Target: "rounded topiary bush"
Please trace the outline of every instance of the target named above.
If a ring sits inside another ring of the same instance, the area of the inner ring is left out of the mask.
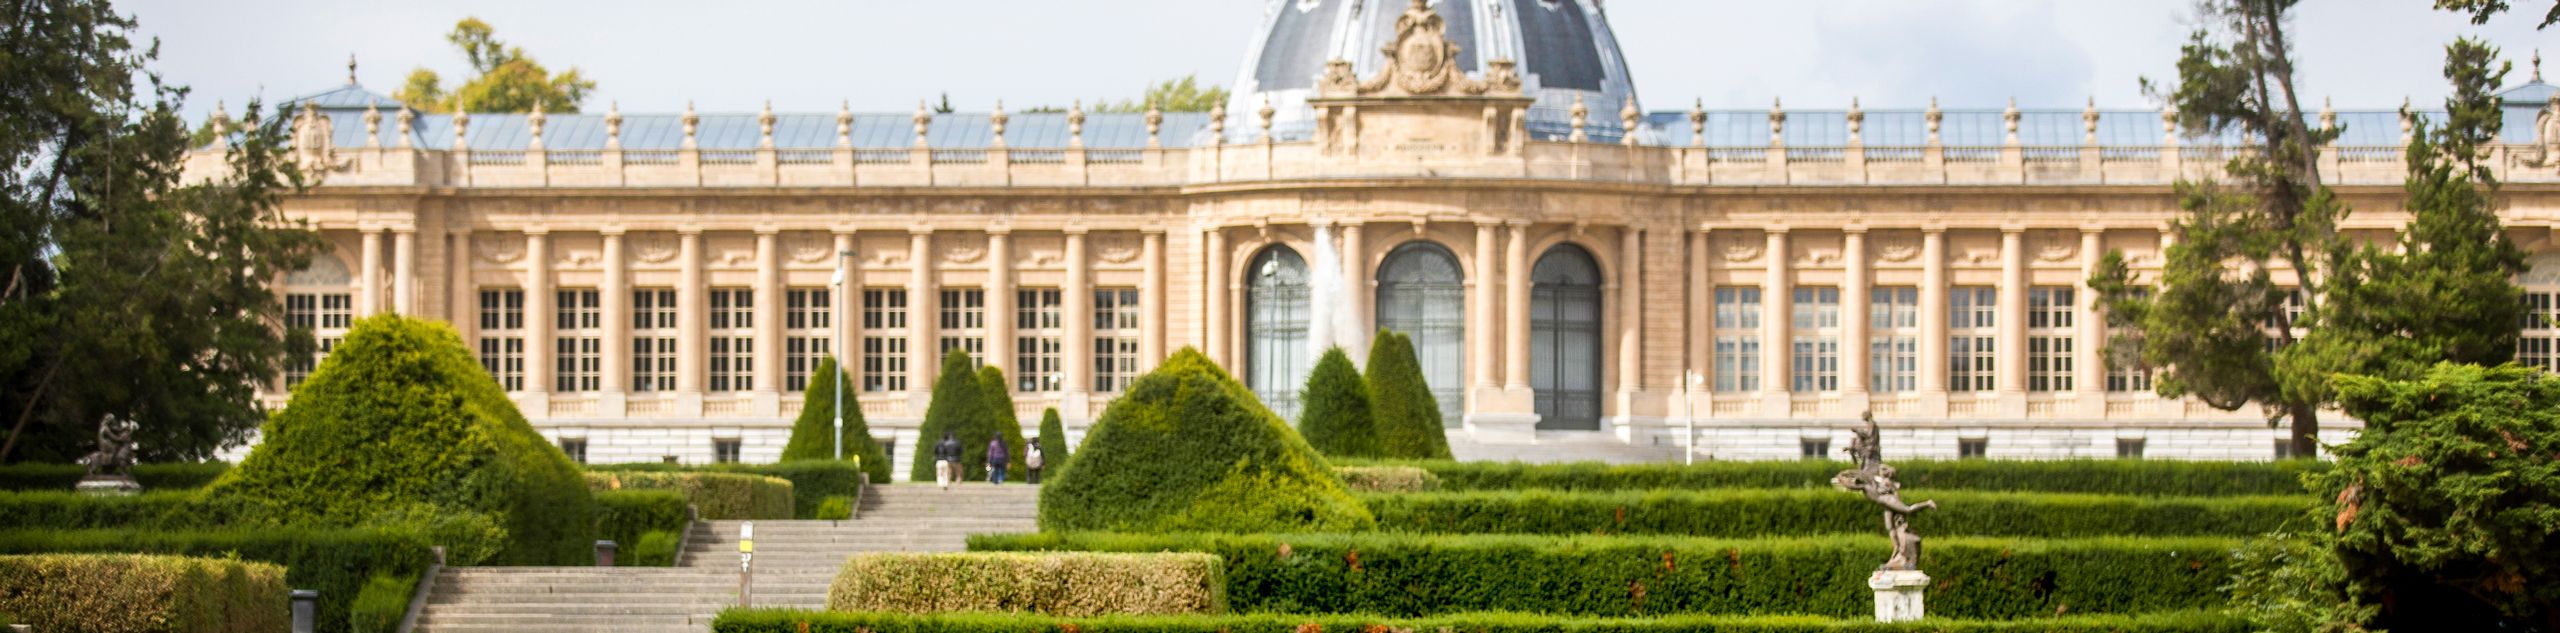
[[[1074,465],[1042,488],[1038,521],[1043,530],[1290,532],[1345,531],[1372,528],[1376,520],[1351,496],[1331,467],[1287,423],[1269,411],[1244,387],[1195,349],[1186,348],[1137,381],[1105,410],[1077,451]]]
[[[1425,380],[1410,338],[1391,331],[1380,331],[1373,344],[1366,376],[1377,433],[1384,457],[1416,459],[1452,459],[1438,400]]]
[[[829,440],[830,428],[834,426],[835,400],[839,386],[846,387],[841,434],[842,454],[847,461],[858,460],[862,471],[869,474],[873,483],[889,483],[889,465],[884,449],[870,433],[849,380],[837,378],[837,365],[831,357],[821,360],[806,393],[803,407],[780,458],[782,462],[835,459],[837,445]]]
[[[1298,430],[1309,444],[1325,455],[1333,457],[1372,458],[1381,456],[1380,443],[1366,383],[1340,346],[1326,349],[1310,373],[1300,397],[1301,409]]]
[[[457,518],[478,517],[498,531],[500,543],[482,563],[517,565],[567,565],[590,560],[594,526],[591,496],[576,465],[535,431],[447,325],[398,315],[383,315],[357,321],[342,344],[294,392],[288,404],[262,427],[262,441],[240,464],[216,480],[205,493],[210,502],[230,505],[252,524],[336,526],[454,522]]]

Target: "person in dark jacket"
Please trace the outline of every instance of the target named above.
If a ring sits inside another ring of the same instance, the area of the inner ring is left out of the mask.
[[[996,436],[988,445],[987,462],[990,472],[990,481],[994,484],[1001,485],[1004,481],[1010,461],[1010,451],[1002,436]]]
[[[963,451],[962,446],[953,433],[947,431],[941,440],[933,446],[936,463],[936,474],[939,485],[947,490],[953,481],[959,478]]]

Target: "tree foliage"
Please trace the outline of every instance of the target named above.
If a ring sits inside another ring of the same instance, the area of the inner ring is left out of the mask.
[[[981,387],[972,362],[965,351],[955,348],[946,354],[940,375],[934,384],[925,417],[920,425],[917,450],[913,454],[910,478],[915,481],[932,481],[936,478],[933,445],[941,440],[945,433],[952,433],[962,446],[964,457],[960,470],[962,480],[983,480],[984,455],[988,436],[983,434],[981,422],[986,416],[987,399],[980,393]]]
[[[1425,378],[1410,338],[1400,333],[1382,330],[1374,339],[1367,367],[1366,381],[1381,449],[1385,457],[1416,459],[1451,459],[1444,422],[1435,396]]]
[[[986,452],[988,439],[1003,437],[1009,450],[1007,474],[1010,481],[1025,481],[1027,466],[1024,459],[1028,445],[1015,411],[1011,388],[1002,370],[993,366],[981,366],[978,373],[981,394],[987,398],[986,416],[981,423],[986,439],[978,440],[977,447],[981,453]]]
[[[230,132],[219,160],[207,160],[201,181],[182,181],[182,172],[197,145],[180,112],[186,90],[161,84],[148,68],[157,49],[136,50],[129,38],[135,23],[101,0],[68,0],[23,6],[1,13],[11,54],[0,65],[0,160],[10,167],[0,171],[0,417],[0,460],[68,461],[92,450],[99,420],[111,414],[134,422],[142,460],[199,460],[239,441],[262,420],[254,389],[277,375],[288,351],[308,352],[310,339],[286,332],[270,281],[304,266],[324,243],[317,234],[281,217],[280,201],[304,187],[301,172],[287,159],[288,123],[252,102]]]
[[[874,483],[889,483],[890,467],[883,448],[870,433],[849,378],[839,377],[834,357],[822,358],[805,395],[803,405],[779,461],[835,460],[840,441],[844,458],[858,462],[862,471],[870,474]],[[835,426],[836,398],[839,393],[845,394],[841,434],[834,443],[829,440],[830,429]]]
[[[438,73],[420,66],[412,71],[392,97],[414,108],[429,112],[455,111],[512,113],[529,112],[538,106],[546,112],[577,113],[585,97],[596,89],[596,82],[584,78],[579,68],[572,67],[555,75],[522,50],[495,39],[493,28],[473,16],[460,21],[445,38],[464,55],[474,75],[448,93]]]
[[[1152,106],[1163,112],[1208,112],[1227,103],[1231,93],[1223,87],[1214,85],[1203,87],[1198,82],[1195,74],[1178,79],[1169,79],[1147,87],[1140,99],[1133,100],[1125,99],[1114,102],[1106,99],[1095,101],[1095,111],[1105,113],[1143,113]]]
[[[1330,457],[1349,458],[1375,458],[1384,456],[1366,382],[1343,350],[1338,346],[1327,349],[1310,372],[1300,398],[1301,406],[1298,431],[1316,450]]]
[[[2435,8],[2468,14],[2473,24],[2484,24],[2493,16],[2511,9],[2507,0],[2435,0]],[[2544,15],[2536,28],[2546,28],[2555,23],[2560,23],[2560,3],[2555,3]]]

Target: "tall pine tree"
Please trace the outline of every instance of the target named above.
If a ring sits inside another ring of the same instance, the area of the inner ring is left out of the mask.
[[[1300,398],[1299,433],[1319,452],[1329,457],[1370,458],[1383,456],[1377,425],[1370,401],[1369,386],[1341,348],[1337,346],[1327,349],[1310,372]]]
[[[987,401],[974,368],[975,364],[964,350],[954,348],[946,355],[919,431],[919,445],[912,461],[911,479],[915,481],[935,481],[933,446],[948,432],[953,434],[961,445],[963,456],[960,471],[962,481],[981,481],[985,479],[984,471],[986,447],[992,436],[987,423]]]
[[[781,456],[781,461],[826,460],[836,458],[838,443],[829,439],[830,429],[835,426],[836,398],[841,391],[845,396],[840,440],[844,459],[858,461],[862,470],[870,475],[874,483],[889,483],[890,467],[883,448],[870,433],[849,379],[839,378],[834,358],[822,358],[805,395],[803,407]]]

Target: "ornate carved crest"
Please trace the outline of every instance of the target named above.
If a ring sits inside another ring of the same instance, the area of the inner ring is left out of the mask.
[[[1337,59],[1329,63],[1320,84],[1320,92],[1327,97],[1385,96],[1518,95],[1522,85],[1512,60],[1489,61],[1483,79],[1470,78],[1458,65],[1459,47],[1445,36],[1446,21],[1428,7],[1428,0],[1413,0],[1406,13],[1398,18],[1394,43],[1381,49],[1387,63],[1379,74],[1364,81],[1357,78],[1350,61]]]
[[[2077,254],[2079,245],[2076,237],[2061,230],[2051,229],[2039,232],[2037,255],[2039,259],[2050,262],[2060,262],[2068,260]]]
[[[1141,245],[1134,236],[1121,232],[1095,233],[1091,238],[1095,252],[1100,259],[1107,262],[1124,264],[1136,260],[1141,254]]]
[[[815,263],[825,261],[832,255],[833,245],[829,235],[815,232],[796,232],[788,234],[785,242],[788,253],[793,260],[804,263]]]
[[[1914,236],[1900,232],[1889,232],[1876,235],[1874,241],[1877,256],[1886,261],[1895,262],[1908,262],[1919,256],[1920,245]]]
[[[1726,260],[1734,262],[1748,262],[1758,258],[1764,247],[1764,243],[1747,235],[1727,234],[1719,237],[1721,254]]]
[[[942,238],[943,258],[946,262],[961,264],[977,263],[986,256],[988,248],[986,235],[982,233],[955,233],[946,238]]]
[[[506,264],[515,262],[525,255],[525,241],[521,233],[499,233],[488,239],[474,239],[474,248],[481,259],[494,263]]]
[[[672,260],[678,255],[679,245],[674,237],[662,232],[632,233],[628,239],[632,246],[632,251],[639,260],[650,263],[662,263]]]
[[[308,172],[315,175],[327,172],[344,171],[352,166],[352,159],[342,161],[337,158],[333,146],[334,127],[329,117],[319,113],[312,102],[305,100],[301,113],[293,124],[294,156]]]

